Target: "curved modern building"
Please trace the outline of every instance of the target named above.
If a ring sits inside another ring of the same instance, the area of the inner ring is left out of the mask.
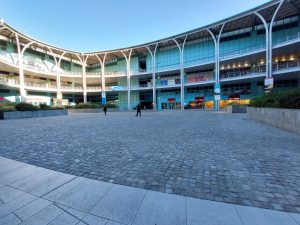
[[[238,101],[242,104],[247,104],[252,97],[263,94],[266,85],[276,91],[300,86],[300,26],[299,22],[300,0],[274,0],[258,7],[212,24],[167,38],[140,45],[119,49],[96,52],[83,53],[59,48],[34,39],[19,32],[1,20],[0,25],[0,100],[5,98],[15,101],[26,101],[35,103],[46,102],[50,99],[56,104],[71,102],[107,102],[115,105],[121,109],[132,109],[139,101],[143,108],[166,109],[205,108],[222,108],[232,101]]]

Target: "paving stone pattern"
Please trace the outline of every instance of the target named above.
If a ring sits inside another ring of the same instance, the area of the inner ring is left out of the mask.
[[[248,119],[245,114],[230,114],[218,112],[186,111],[143,112],[142,117],[135,117],[133,112],[118,112],[110,113],[106,116],[99,114],[72,114],[66,117],[52,117],[12,120],[0,121],[0,155],[23,162],[57,171],[107,182],[151,190],[228,203],[300,213],[300,136]]]

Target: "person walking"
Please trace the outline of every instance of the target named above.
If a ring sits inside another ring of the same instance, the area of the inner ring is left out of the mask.
[[[105,116],[107,112],[107,107],[108,106],[104,105],[103,109]]]
[[[141,117],[141,106],[138,102],[138,106],[137,104],[136,109],[137,111],[136,116],[138,116],[138,113]]]

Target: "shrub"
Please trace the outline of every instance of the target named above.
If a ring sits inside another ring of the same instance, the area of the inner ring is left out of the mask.
[[[16,111],[15,106],[9,105],[2,105],[4,106],[0,106],[0,111],[8,112],[9,111],[15,111],[15,109]]]
[[[38,109],[39,108],[33,105],[28,103],[18,103],[15,108],[16,108],[17,111],[34,111]]]
[[[39,107],[41,110],[48,110],[52,108],[46,104],[40,104]]]
[[[283,108],[300,109],[300,87],[296,89],[290,90],[285,92],[271,93],[256,97],[251,100],[250,105],[250,106],[255,107],[268,107]]]
[[[95,108],[99,108],[99,105],[98,104],[90,103],[81,103],[77,104],[74,108],[76,109],[80,109]]]

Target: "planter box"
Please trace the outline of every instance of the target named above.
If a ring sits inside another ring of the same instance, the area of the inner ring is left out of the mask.
[[[271,108],[264,108],[248,107],[247,109],[247,113],[250,118],[273,126],[288,131],[293,132],[299,135],[300,135],[300,109],[293,109]]]
[[[46,110],[28,111],[18,111],[4,112],[0,112],[0,119],[14,119],[27,118],[40,117],[57,116],[68,115],[68,110],[62,109],[64,110]]]
[[[91,108],[93,109],[68,109],[68,112],[71,113],[96,113],[103,112],[103,109],[95,108]]]
[[[226,109],[227,112],[230,113],[246,113],[247,111],[247,105],[230,105],[232,106],[227,106]]]

